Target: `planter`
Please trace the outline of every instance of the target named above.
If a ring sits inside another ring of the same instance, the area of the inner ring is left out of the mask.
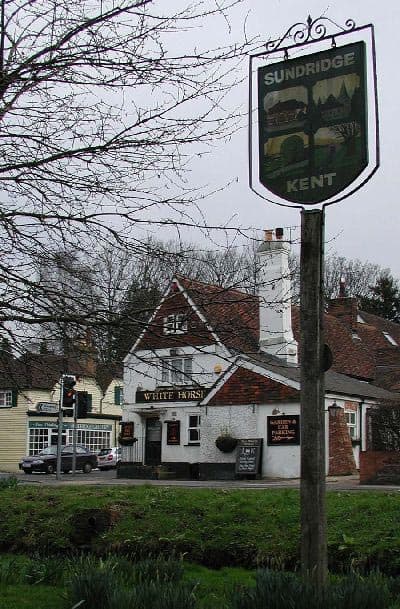
[[[137,440],[137,438],[124,438],[119,435],[118,438],[118,443],[122,446],[133,446],[134,444]]]
[[[219,436],[218,436],[215,442],[217,448],[222,452],[227,453],[231,452],[236,448],[238,441],[237,439],[229,435],[221,435]]]

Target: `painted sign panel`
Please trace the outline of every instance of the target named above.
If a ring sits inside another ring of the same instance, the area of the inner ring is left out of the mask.
[[[365,60],[365,42],[357,42],[352,44],[264,66],[258,69],[259,123],[259,180],[266,188],[281,198],[294,203],[312,204],[325,201],[342,191],[356,179],[368,164]]]
[[[121,429],[120,436],[121,440],[126,441],[134,440],[134,422],[121,422]]]
[[[183,387],[179,389],[169,388],[157,389],[153,391],[139,390],[136,393],[136,403],[169,402],[196,401],[202,400],[206,396],[210,389],[199,387],[191,387],[185,388]]]
[[[48,402],[38,402],[36,405],[36,411],[41,413],[45,413],[54,414],[59,412],[59,407],[58,403]]]
[[[277,416],[267,416],[267,442],[269,446],[286,445],[300,445],[300,415],[279,415]]]
[[[180,421],[167,421],[167,445],[179,445],[180,443]]]
[[[251,474],[258,474],[260,469],[262,444],[262,439],[240,439],[237,448],[237,452],[235,472],[242,475]]]
[[[77,423],[76,428],[80,430],[101,431],[112,431],[112,425],[104,424],[95,424]],[[55,422],[41,421],[29,421],[28,426],[30,429],[35,428],[42,428],[57,429],[59,423]],[[63,423],[63,429],[73,429],[74,425],[73,423]]]

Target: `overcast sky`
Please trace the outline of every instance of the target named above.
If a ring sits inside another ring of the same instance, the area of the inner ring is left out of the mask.
[[[249,0],[235,11],[232,24],[238,33],[243,27],[243,22],[247,15],[247,29],[250,34],[258,35],[265,40],[277,38],[284,33],[289,26],[298,21],[304,22],[309,12],[314,19],[323,14],[339,24],[343,24],[349,18],[354,19],[357,26],[374,23],[376,36],[380,123],[381,167],[369,183],[361,190],[344,201],[329,207],[326,212],[326,224],[327,254],[336,254],[371,262],[390,268],[395,276],[400,278],[399,234],[400,138],[399,99],[399,71],[398,64],[400,28],[400,3],[396,0],[356,0],[350,4],[347,0],[328,1],[310,0],[305,4],[294,0]],[[259,229],[287,226],[299,227],[301,212],[297,209],[286,209],[264,201],[251,192],[248,186],[247,133],[245,128],[227,144],[217,146],[212,154],[192,165],[192,178],[194,183],[217,185],[234,178],[233,185],[204,203],[204,207],[209,223],[224,223],[231,217],[231,225]],[[245,108],[247,103],[247,87],[239,87],[235,94]],[[199,37],[211,37],[214,44],[216,32],[198,32]],[[299,237],[298,228],[293,233],[294,238]]]

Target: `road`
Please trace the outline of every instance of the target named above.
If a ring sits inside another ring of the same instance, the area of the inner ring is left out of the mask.
[[[57,480],[55,475],[17,473],[16,477],[21,484],[61,486],[70,485],[103,485],[134,486],[141,485],[186,487],[191,488],[238,488],[257,489],[280,488],[300,488],[300,479],[293,479],[231,480],[206,481],[188,480],[153,480],[131,479],[117,479],[115,470],[102,471],[94,470],[89,474],[85,474],[79,471],[74,474],[61,474],[61,480]],[[359,485],[358,476],[345,476],[341,477],[327,477],[327,490],[344,491],[372,491],[370,490],[400,492],[400,486],[382,485]],[[0,473],[0,479],[11,474]]]

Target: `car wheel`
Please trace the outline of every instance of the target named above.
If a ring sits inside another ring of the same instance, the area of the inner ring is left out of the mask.
[[[24,473],[26,474],[30,474],[31,472],[31,470],[25,469],[23,469]]]
[[[46,474],[51,474],[55,473],[55,466],[52,464],[47,464],[46,469]]]
[[[68,469],[63,469],[63,473],[66,474],[68,474],[70,470]]]
[[[83,471],[85,474],[89,474],[92,470],[92,466],[90,462],[86,462],[83,466]]]

